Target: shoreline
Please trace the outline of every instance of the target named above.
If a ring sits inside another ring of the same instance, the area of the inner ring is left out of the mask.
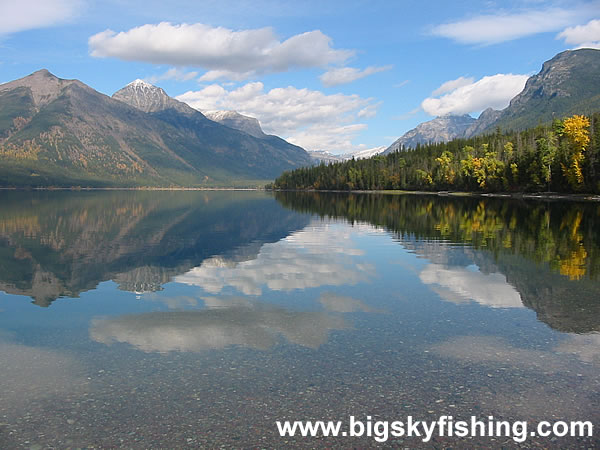
[[[263,191],[266,189],[260,188],[227,187],[200,187],[196,188],[190,187],[140,187],[0,187],[0,191],[84,191]]]
[[[338,193],[395,195],[431,195],[449,197],[475,197],[535,200],[558,201],[564,200],[573,201],[583,201],[600,202],[600,194],[572,194],[552,192],[519,192],[509,193],[505,192],[485,193],[462,191],[419,191],[397,190],[303,190],[266,189],[257,187],[144,187],[0,187],[0,191],[119,191],[263,191],[267,192]]]
[[[505,193],[507,192],[490,193],[486,193],[459,191],[417,191],[395,190],[282,190],[273,190],[273,192],[306,192],[329,193],[377,194],[392,195],[430,195],[448,197],[472,197],[501,198],[519,200],[545,200],[549,201],[554,200],[559,201],[563,200],[600,202],[600,195],[594,194],[571,194],[551,192],[535,192],[529,193],[525,192]]]

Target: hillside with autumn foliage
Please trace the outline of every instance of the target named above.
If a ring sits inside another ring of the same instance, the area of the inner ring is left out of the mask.
[[[283,173],[271,187],[277,189],[324,190],[445,190],[491,192],[548,191],[567,193],[600,193],[600,112],[589,116],[575,115],[522,131],[503,133],[499,128],[492,134],[447,142],[418,146],[414,149],[371,158],[298,169]]]

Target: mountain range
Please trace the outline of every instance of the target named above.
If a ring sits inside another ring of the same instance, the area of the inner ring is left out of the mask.
[[[322,151],[309,152],[278,137],[264,133],[257,119],[231,111],[212,111],[205,114],[167,95],[165,91],[141,80],[136,80],[109,97],[76,80],[60,79],[46,70],[40,70],[26,77],[0,85],[0,186],[45,186],[126,187],[157,186],[164,187],[257,186],[280,175],[283,171],[318,163],[370,157],[382,152],[383,148],[368,149],[337,155]],[[600,50],[580,49],[562,52],[543,64],[541,71],[528,80],[522,92],[516,96],[504,110],[485,109],[476,120],[468,115],[439,117],[421,124],[394,142],[384,153],[429,142],[437,142],[489,133],[497,128],[518,130],[572,114],[584,114],[600,110]]]
[[[382,153],[387,149],[384,145],[380,147],[370,148],[351,151],[339,154],[334,154],[327,151],[308,151],[308,153],[313,160],[315,164],[337,162],[345,161],[353,159],[366,159]]]
[[[435,118],[419,125],[406,133],[389,146],[384,153],[388,153],[405,148],[414,148],[418,144],[424,144],[432,142],[445,142],[457,138],[467,138],[492,132],[498,127],[502,130],[522,130],[553,119],[575,114],[587,114],[600,110],[600,50],[590,49],[579,49],[562,52],[543,64],[541,71],[528,79],[522,92],[511,100],[509,106],[502,110],[485,109],[476,120],[468,115],[449,115]]]
[[[259,122],[256,118],[243,115],[235,111],[205,111],[204,115],[208,118],[221,124],[244,132],[261,139],[282,139],[275,136],[268,135],[264,133]],[[383,152],[386,148],[382,146],[374,148],[358,150],[337,154],[322,150],[306,150],[315,165],[323,162],[328,163],[349,160],[353,158],[358,159],[368,158],[374,156]]]
[[[0,186],[186,186],[253,185],[261,180],[271,180],[285,170],[311,164],[311,159],[303,149],[274,136],[259,138],[208,119],[202,113],[170,97],[161,89],[138,79],[109,97],[76,80],[60,79],[45,70],[40,70],[24,78],[0,85]]]

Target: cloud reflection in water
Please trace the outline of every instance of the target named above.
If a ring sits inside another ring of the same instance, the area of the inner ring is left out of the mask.
[[[236,298],[231,299],[203,298],[208,309],[197,311],[157,312],[122,316],[113,318],[97,318],[92,321],[90,335],[93,340],[109,345],[115,342],[128,343],[145,352],[198,352],[210,349],[221,349],[232,346],[240,346],[263,350],[271,348],[283,337],[290,343],[310,348],[317,348],[326,342],[330,331],[348,328],[346,321],[339,316],[317,311],[292,311]]]
[[[429,285],[438,285],[431,288],[445,300],[455,303],[463,303],[468,300],[472,300],[480,304],[494,308],[519,308],[523,307],[520,294],[513,286],[508,283],[506,277],[500,273],[485,274],[479,271],[463,267],[448,267],[437,264],[430,264],[421,271],[419,277],[422,282]]]
[[[264,245],[255,259],[233,264],[224,264],[221,258],[213,258],[206,260],[199,266],[182,275],[175,278],[176,282],[202,287],[206,292],[217,294],[227,287],[232,287],[247,295],[261,295],[264,286],[273,291],[285,291],[318,287],[326,285],[335,286],[352,285],[369,280],[375,271],[370,264],[361,263],[354,257],[363,255],[362,250],[355,248],[352,239],[352,231],[345,227],[328,225],[313,225],[276,243]]]

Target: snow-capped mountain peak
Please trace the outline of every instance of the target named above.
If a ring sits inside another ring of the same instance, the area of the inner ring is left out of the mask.
[[[136,79],[118,91],[113,94],[113,98],[124,102],[132,106],[145,112],[155,112],[170,108],[176,108],[180,109],[182,104],[176,100],[171,98],[163,89],[140,79]]]
[[[386,146],[382,146],[360,150],[356,150],[340,154],[333,154],[329,152],[321,150],[311,151],[307,151],[313,160],[318,163],[324,162],[327,163],[344,161],[352,159],[364,159],[372,157],[382,153],[386,150]]]
[[[141,79],[137,79],[127,84],[127,86],[138,87],[143,87],[150,88],[161,89]]]

